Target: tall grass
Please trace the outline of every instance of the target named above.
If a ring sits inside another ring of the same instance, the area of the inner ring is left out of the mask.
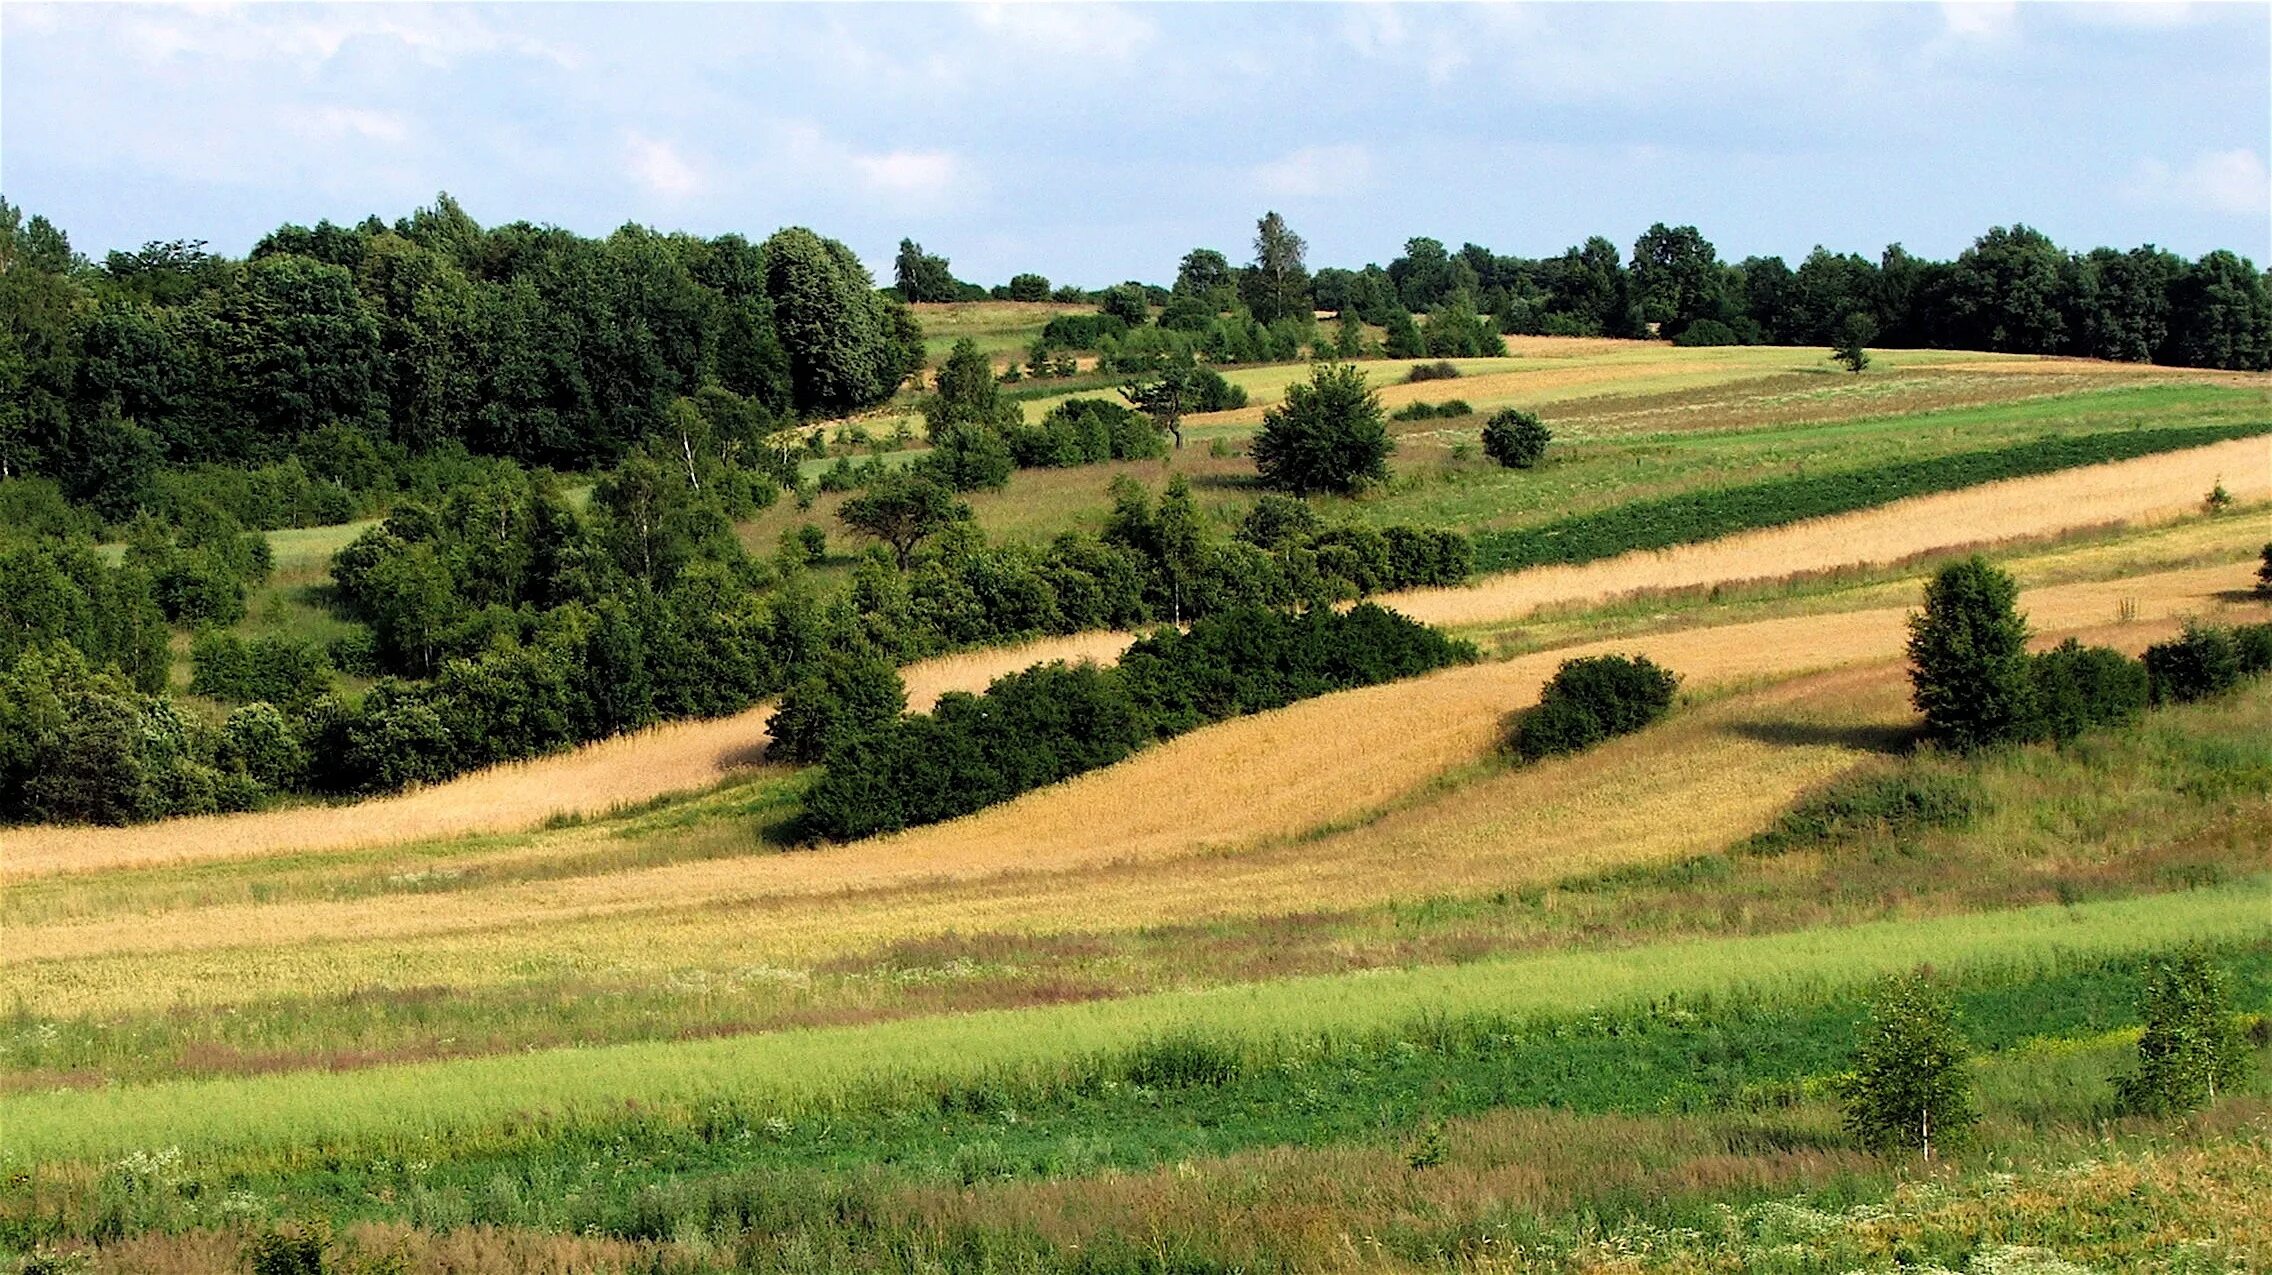
[[[1949,970],[2054,968],[2061,961],[2141,951],[2185,941],[2245,940],[2272,933],[2272,892],[2252,884],[2149,898],[1594,952],[1149,995],[1108,1002],[713,1041],[628,1045],[382,1068],[345,1075],[300,1074],[16,1096],[0,1101],[6,1163],[20,1165],[75,1158],[114,1158],[139,1148],[178,1146],[186,1150],[462,1135],[503,1123],[574,1121],[625,1107],[691,1109],[724,1097],[789,1113],[825,1107],[855,1086],[884,1082],[935,1084],[993,1069],[1025,1067],[1131,1047],[1168,1033],[1198,1033],[1249,1042],[1287,1035],[1372,1030],[1428,1015],[1576,1013],[1699,994],[1805,998],[1924,962]]]

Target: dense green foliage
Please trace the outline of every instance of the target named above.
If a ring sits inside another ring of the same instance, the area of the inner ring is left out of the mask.
[[[2029,629],[2015,607],[2019,588],[2010,575],[1977,555],[1942,569],[1927,585],[1923,609],[1909,617],[1907,646],[1915,706],[1923,713],[1925,734],[1936,743],[1961,751],[2026,739],[2034,733],[2039,716],[2031,663],[2026,647]]]
[[[2055,741],[2070,741],[2088,730],[2119,725],[2138,718],[2149,702],[2149,677],[2145,666],[2108,647],[2085,647],[2071,636],[2054,649],[2031,656],[2030,665],[2038,734]]]
[[[1921,975],[1892,980],[1870,1005],[1870,1021],[1854,1053],[1851,1072],[1841,1079],[1847,1129],[1862,1145],[1877,1150],[1915,1149],[1930,1161],[1934,1147],[1960,1144],[1979,1117],[1967,1068],[1970,1048],[1956,1025],[1953,997]]]
[[[2252,1061],[2231,1001],[2230,981],[2206,951],[2192,949],[2154,962],[2147,972],[2140,1007],[2144,1026],[2138,1045],[2138,1070],[2117,1079],[2116,1100],[2119,1109],[2134,1113],[2158,1115],[2189,1111],[2215,1101],[2220,1087],[2229,1092]]]
[[[833,652],[824,654],[788,688],[768,724],[768,759],[810,764],[821,761],[837,746],[887,726],[906,711],[905,687],[894,665],[872,654]]]
[[[1613,737],[1638,731],[1667,715],[1671,708],[1678,680],[1675,674],[1643,656],[1601,655],[1564,661],[1540,692],[1539,703],[1519,716],[1510,741],[1515,751],[1526,760],[1578,752]]]
[[[1056,405],[1036,425],[1013,424],[1006,439],[1014,462],[1021,467],[1064,467],[1118,460],[1152,459],[1166,455],[1166,442],[1159,427],[1145,414],[1106,400],[1075,398]]]
[[[113,520],[161,503],[168,469],[215,464],[271,474],[262,521],[275,525],[335,518],[387,470],[369,462],[454,447],[568,469],[610,464],[644,440],[677,440],[672,404],[708,397],[712,423],[731,417],[744,441],[781,416],[839,412],[883,401],[921,361],[920,333],[905,310],[882,296],[848,248],[797,228],[754,245],[734,234],[706,240],[628,226],[598,241],[524,222],[483,230],[446,196],[401,221],[279,228],[239,262],[178,242],[89,264],[46,221],[0,205],[0,476],[45,475]]]
[[[2249,424],[2118,431],[2048,438],[2001,448],[1884,464],[1865,469],[1796,476],[1627,503],[1518,530],[1480,532],[1475,537],[1478,571],[1495,572],[1553,563],[1581,563],[1642,549],[1661,549],[1878,505],[1917,495],[2272,433],[2272,425]]]
[[[1543,459],[1552,434],[1535,413],[1514,407],[1496,413],[1487,421],[1481,435],[1485,454],[1503,467],[1525,469],[1535,468]]]
[[[1133,645],[1116,668],[1050,663],[997,679],[982,696],[949,692],[929,714],[904,716],[880,728],[838,736],[826,755],[824,775],[805,796],[806,829],[815,836],[847,840],[958,817],[1045,785],[1119,761],[1150,740],[1177,735],[1213,721],[1274,708],[1325,693],[1410,676],[1475,656],[1471,647],[1367,603],[1343,614],[1323,607],[1292,615],[1258,607],[1233,609],[1198,620],[1187,631],[1165,628]]]
[[[2272,673],[2272,624],[2258,624],[2229,629],[2190,623],[2180,638],[2149,646],[2142,660],[2153,703],[2188,703],[2222,694],[2238,686],[2243,679]]]
[[[1288,386],[1283,403],[1268,410],[1251,451],[1264,484],[1299,495],[1321,492],[1347,492],[1388,479],[1387,458],[1396,446],[1386,431],[1379,394],[1367,387],[1365,373],[1352,364],[1320,363],[1309,381]]]

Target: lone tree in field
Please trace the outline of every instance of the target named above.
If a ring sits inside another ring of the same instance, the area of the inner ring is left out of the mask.
[[[1890,981],[1874,1002],[1849,1074],[1840,1080],[1847,1130],[1861,1144],[1874,1151],[1919,1150],[1929,1162],[1936,1147],[1959,1143],[1979,1117],[1971,1099],[1966,1063],[1969,1050],[1956,1026],[1953,1008],[1946,996],[1922,976],[1914,975]]]
[[[2272,597],[2272,543],[2267,543],[2262,550],[2261,561],[2257,574],[2256,592],[2261,596]]]
[[[2157,962],[2148,974],[2141,1001],[2145,1028],[2138,1044],[2139,1070],[2116,1080],[2117,1101],[2123,1111],[2138,1114],[2165,1115],[2188,1111],[2215,1101],[2220,1086],[2229,1092],[2248,1064],[2246,1044],[2232,1011],[2226,977],[2202,951],[2190,950],[2175,958]]]
[[[1909,652],[1914,705],[1924,714],[1926,734],[1936,743],[1958,750],[1970,750],[2031,737],[2037,721],[2034,683],[2025,644],[2029,633],[2025,620],[2016,610],[2017,585],[2008,574],[1977,555],[1944,568],[1927,587],[1924,610],[1909,617]]]
[[[1860,312],[1850,312],[1842,319],[1836,334],[1836,344],[1833,357],[1851,372],[1857,374],[1866,369],[1870,361],[1865,347],[1877,336],[1876,324],[1869,316]]]
[[[1536,414],[1511,407],[1494,414],[1487,422],[1482,432],[1483,447],[1487,455],[1503,467],[1530,469],[1541,461],[1552,435]]]
[[[1395,446],[1387,432],[1379,395],[1367,387],[1365,372],[1349,364],[1329,363],[1317,365],[1310,382],[1291,385],[1282,404],[1269,410],[1251,450],[1265,485],[1299,495],[1323,491],[1346,493],[1388,479],[1387,458]]]
[[[1199,370],[1191,355],[1185,354],[1160,354],[1147,374],[1131,378],[1120,387],[1121,396],[1134,408],[1150,417],[1157,427],[1172,436],[1176,448],[1182,448],[1181,419],[1199,395]]]
[[[891,546],[902,569],[906,568],[916,548],[926,539],[953,524],[971,518],[971,511],[948,487],[932,478],[892,469],[875,478],[862,493],[845,501],[838,516],[851,528]]]

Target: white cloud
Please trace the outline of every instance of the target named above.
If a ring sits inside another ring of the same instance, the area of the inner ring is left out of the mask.
[[[1132,63],[1155,42],[1158,30],[1150,20],[1121,6],[1103,3],[1058,4],[1040,3],[981,4],[971,12],[979,27],[1043,56],[1093,62]]]
[[[699,191],[705,183],[702,173],[669,142],[632,131],[625,134],[624,145],[626,166],[634,177],[654,193],[673,199],[683,198]]]
[[[1252,169],[1254,184],[1261,193],[1288,198],[1312,198],[1334,193],[1355,193],[1371,184],[1372,160],[1369,151],[1361,145],[1342,144],[1304,147]]]
[[[2272,210],[2272,175],[2264,158],[2249,148],[2202,153],[2184,165],[2176,168],[2158,159],[2145,159],[2138,164],[2120,192],[2134,203],[2234,215],[2260,215]]]
[[[868,187],[878,192],[904,198],[935,199],[950,193],[958,180],[959,164],[953,153],[942,151],[902,151],[873,154],[851,154],[848,161]]]
[[[1986,43],[2002,43],[2014,37],[2017,27],[2017,5],[2015,0],[1944,0],[1941,10],[1946,33],[1961,39]]]
[[[581,62],[575,51],[556,44],[502,31],[466,6],[336,5],[308,8],[296,6],[192,4],[115,10],[119,42],[147,63],[167,63],[189,58],[294,64],[306,70],[331,60],[353,41],[369,40],[396,43],[426,65],[444,68],[470,57],[503,52],[572,68]]]

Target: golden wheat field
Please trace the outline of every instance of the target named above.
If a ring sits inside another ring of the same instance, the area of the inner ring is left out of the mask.
[[[2115,523],[2148,522],[2196,509],[2210,487],[2220,482],[2243,502],[2272,498],[2272,439],[2245,439],[2197,449],[1921,497],[1873,509],[1661,552],[1639,553],[1576,567],[1546,567],[1486,579],[1476,586],[1393,595],[1385,602],[1426,623],[1469,625],[1509,621],[1544,607],[1588,603],[1631,593],[1780,577],[1846,566],[1894,561],[1950,546],[1987,544]],[[590,815],[717,783],[762,761],[768,705],[721,719],[676,723],[547,758],[503,766],[408,794],[345,806],[319,806],[179,820],[137,828],[21,828],[0,832],[0,879],[124,866],[340,850],[466,834],[527,829],[562,815]],[[924,708],[946,689],[977,690],[1006,672],[1051,659],[1111,660],[1129,637],[1100,633],[946,657],[907,669],[910,703]]]
[[[967,929],[1118,928],[1432,894],[1700,851],[1739,837],[1808,786],[1858,759],[1837,737],[1800,746],[1751,738],[1709,713],[1651,740],[1511,777],[1501,814],[1436,822],[1388,809],[1442,775],[1489,753],[1507,713],[1528,703],[1561,658],[1602,650],[1640,651],[1682,672],[1693,690],[1857,664],[1875,668],[1818,684],[1826,701],[1864,726],[1900,719],[1899,654],[1905,607],[1700,628],[1552,651],[1332,696],[1204,729],[1102,770],[961,820],[819,852],[748,857],[448,892],[187,908],[20,926],[10,935],[6,983],[11,994],[59,1009],[142,1009],[371,986],[490,985],[543,977],[621,978],[688,966],[792,966],[881,941]],[[2079,631],[2134,647],[2186,615],[2257,617],[2264,608],[2235,598],[2246,570],[2230,565],[2031,590],[2022,601],[2041,635]],[[1347,822],[1362,825],[1287,849],[1287,839]],[[1618,772],[1630,746],[1653,749],[1651,766]],[[1593,816],[1598,833],[1571,834],[1581,812]],[[1724,711],[1757,710],[1755,697]]]

